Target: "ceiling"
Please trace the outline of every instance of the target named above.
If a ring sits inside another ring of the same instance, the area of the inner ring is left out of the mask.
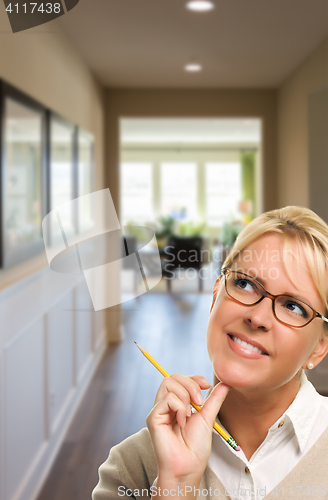
[[[192,88],[274,88],[280,85],[328,34],[328,0],[214,0],[216,7],[213,11],[202,13],[189,12],[185,7],[185,0],[80,0],[76,7],[56,21],[71,40],[98,80],[107,87]],[[182,67],[192,59],[204,65],[201,73],[186,73]]]

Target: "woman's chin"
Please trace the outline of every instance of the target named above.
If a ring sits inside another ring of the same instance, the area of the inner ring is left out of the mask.
[[[252,381],[250,377],[245,376],[245,373],[240,373],[230,368],[222,368],[222,366],[219,370],[215,370],[215,375],[218,380],[219,381],[231,387],[242,389],[250,388],[253,385],[254,381]]]

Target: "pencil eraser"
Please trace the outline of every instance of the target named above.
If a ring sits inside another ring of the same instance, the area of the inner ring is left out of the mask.
[[[237,446],[235,449],[235,451],[240,451],[240,446]]]

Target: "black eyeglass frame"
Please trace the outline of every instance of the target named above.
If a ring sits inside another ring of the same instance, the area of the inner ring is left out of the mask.
[[[327,318],[315,310],[314,308],[304,301],[294,296],[287,294],[280,294],[276,295],[269,293],[261,283],[253,277],[239,271],[235,271],[228,268],[223,268],[221,273],[225,278],[225,289],[228,296],[235,301],[245,306],[253,306],[261,302],[266,296],[272,300],[272,310],[275,318],[281,323],[294,328],[301,328],[308,325],[311,321],[317,317],[328,323],[328,318]],[[313,316],[305,324],[297,326],[291,325],[281,320],[276,316],[275,307],[275,300],[282,296],[286,296],[295,299],[300,302],[308,306],[313,312]],[[250,279],[255,282],[260,286],[264,293],[260,299],[255,302],[251,304],[246,304],[238,300],[230,295],[227,288],[227,278],[230,273],[242,275]]]

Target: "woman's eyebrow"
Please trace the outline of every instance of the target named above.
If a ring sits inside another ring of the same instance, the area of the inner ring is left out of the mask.
[[[265,283],[265,279],[260,277],[261,276],[253,276],[253,273],[248,275],[257,281],[258,281],[265,289],[267,285]]]
[[[255,268],[251,268],[250,270],[245,270],[244,268],[242,269],[236,269],[235,271],[242,274],[246,275],[257,281],[265,288],[265,283],[264,285],[263,279],[262,279],[255,274],[254,276],[254,272],[255,271],[251,270]]]
[[[250,270],[246,270],[243,268],[241,269],[232,269],[232,270],[241,274],[244,274],[248,276],[261,282],[262,284],[261,280],[256,276],[258,275],[254,275],[254,271],[253,273],[252,268]]]

